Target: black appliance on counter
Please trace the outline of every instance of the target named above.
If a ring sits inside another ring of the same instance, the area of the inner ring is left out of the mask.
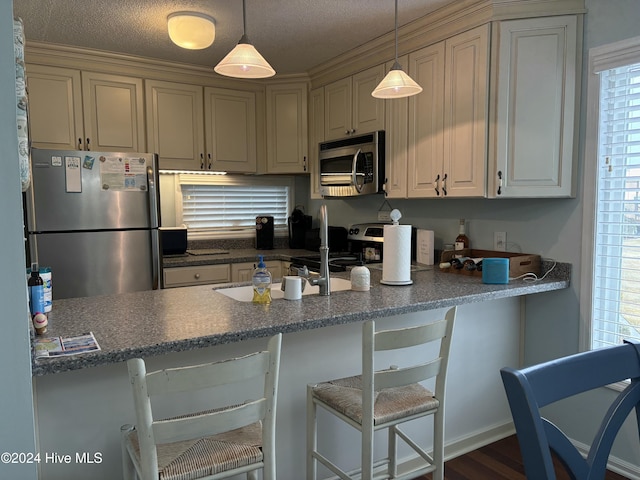
[[[359,265],[361,261],[368,263],[381,263],[383,258],[384,234],[384,223],[352,224],[348,230],[341,227],[329,227],[329,242],[330,246],[329,263],[329,272],[338,272],[345,271],[350,267]],[[320,268],[320,253],[292,257],[291,262],[290,275],[296,275],[299,268],[306,266],[310,272],[318,273]],[[414,228],[412,234],[412,246],[411,259],[416,260],[416,229]],[[335,248],[331,246],[333,238],[341,239],[346,232],[346,243],[334,240]],[[341,229],[345,232],[339,232],[335,229]],[[332,229],[334,233],[332,238]]]
[[[294,249],[300,249],[305,248],[305,244],[307,232],[312,228],[312,216],[304,214],[303,210],[296,207],[292,212],[291,216],[288,217],[288,228],[289,248]]]
[[[347,271],[348,267],[359,265],[361,259],[368,263],[382,262],[384,224],[357,224],[350,226],[348,230],[343,227],[329,227],[329,272]],[[296,256],[291,259],[291,274],[297,274],[297,269],[306,266],[309,271],[318,273],[320,268],[320,253]],[[307,248],[313,251],[317,248]],[[317,241],[319,247],[319,236]],[[378,253],[377,258],[374,252]]]
[[[268,250],[273,249],[274,243],[274,216],[256,216],[256,249],[261,250]]]

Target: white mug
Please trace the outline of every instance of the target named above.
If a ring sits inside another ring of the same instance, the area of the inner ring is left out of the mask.
[[[284,300],[300,300],[306,285],[306,279],[299,276],[283,276],[281,284],[281,290],[284,291]]]

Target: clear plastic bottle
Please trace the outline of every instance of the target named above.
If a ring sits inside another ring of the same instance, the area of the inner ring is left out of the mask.
[[[254,271],[252,278],[253,288],[253,302],[255,303],[268,304],[272,302],[271,291],[272,277],[270,272],[267,269],[264,263],[262,254],[259,257],[259,262],[257,267]]]

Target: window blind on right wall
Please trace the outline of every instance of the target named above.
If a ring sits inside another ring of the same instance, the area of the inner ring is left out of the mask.
[[[624,339],[634,338],[640,340],[640,64],[633,64],[600,72],[600,100],[598,152],[597,199],[596,205],[594,263],[591,345],[592,349],[618,344]]]

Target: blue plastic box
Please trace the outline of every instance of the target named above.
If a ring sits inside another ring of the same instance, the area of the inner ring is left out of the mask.
[[[509,258],[484,258],[482,262],[482,281],[486,284],[509,284]]]

